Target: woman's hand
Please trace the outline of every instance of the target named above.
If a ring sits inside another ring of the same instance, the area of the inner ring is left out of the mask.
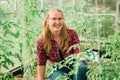
[[[86,60],[85,57],[80,57],[80,61],[82,61]],[[79,55],[79,56],[84,54],[84,52],[80,52]]]
[[[48,59],[46,63],[46,65],[52,65],[54,63],[52,61]]]

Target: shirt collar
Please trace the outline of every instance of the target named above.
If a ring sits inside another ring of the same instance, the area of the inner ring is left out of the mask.
[[[53,40],[54,40],[53,35],[50,35],[50,39]]]

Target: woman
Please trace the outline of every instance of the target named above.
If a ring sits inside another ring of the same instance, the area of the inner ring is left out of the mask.
[[[44,23],[44,29],[42,34],[38,40],[37,39],[36,52],[38,61],[37,62],[37,68],[38,80],[44,80],[45,72],[45,70],[47,59],[51,65],[56,62],[59,62],[63,60],[67,57],[72,54],[79,53],[79,49],[78,48],[74,49],[73,48],[68,51],[67,51],[70,46],[80,43],[80,41],[78,37],[78,36],[74,30],[70,29],[68,29],[64,21],[63,14],[61,10],[54,8],[53,8],[49,10],[47,15],[46,16]],[[78,75],[77,79],[74,76],[74,74],[71,78],[72,80],[86,80],[86,74],[87,68],[85,67],[81,67],[79,69],[78,67],[78,72],[77,77]],[[70,70],[64,67],[60,69],[59,69],[56,71],[55,71],[49,76],[50,80],[55,80],[56,77],[61,74],[61,75],[65,75],[63,74],[70,72]],[[81,61],[80,64],[81,66],[84,65],[84,66],[87,64],[83,61]],[[61,78],[60,80],[62,80]]]

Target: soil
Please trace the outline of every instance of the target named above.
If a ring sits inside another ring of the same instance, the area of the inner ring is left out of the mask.
[[[13,79],[18,80],[25,80],[23,78],[23,74],[19,74],[13,77],[15,78]],[[38,80],[36,75],[36,78],[33,80]],[[49,80],[47,77],[45,80]]]

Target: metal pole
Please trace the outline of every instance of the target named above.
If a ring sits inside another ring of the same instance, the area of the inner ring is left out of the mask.
[[[62,4],[63,0],[60,0],[60,6],[62,6]]]
[[[116,0],[116,13],[115,20],[115,24],[116,32],[120,31],[119,30],[118,23],[119,11],[120,4],[120,0]]]
[[[41,14],[43,18],[44,16],[44,0],[41,0]]]

